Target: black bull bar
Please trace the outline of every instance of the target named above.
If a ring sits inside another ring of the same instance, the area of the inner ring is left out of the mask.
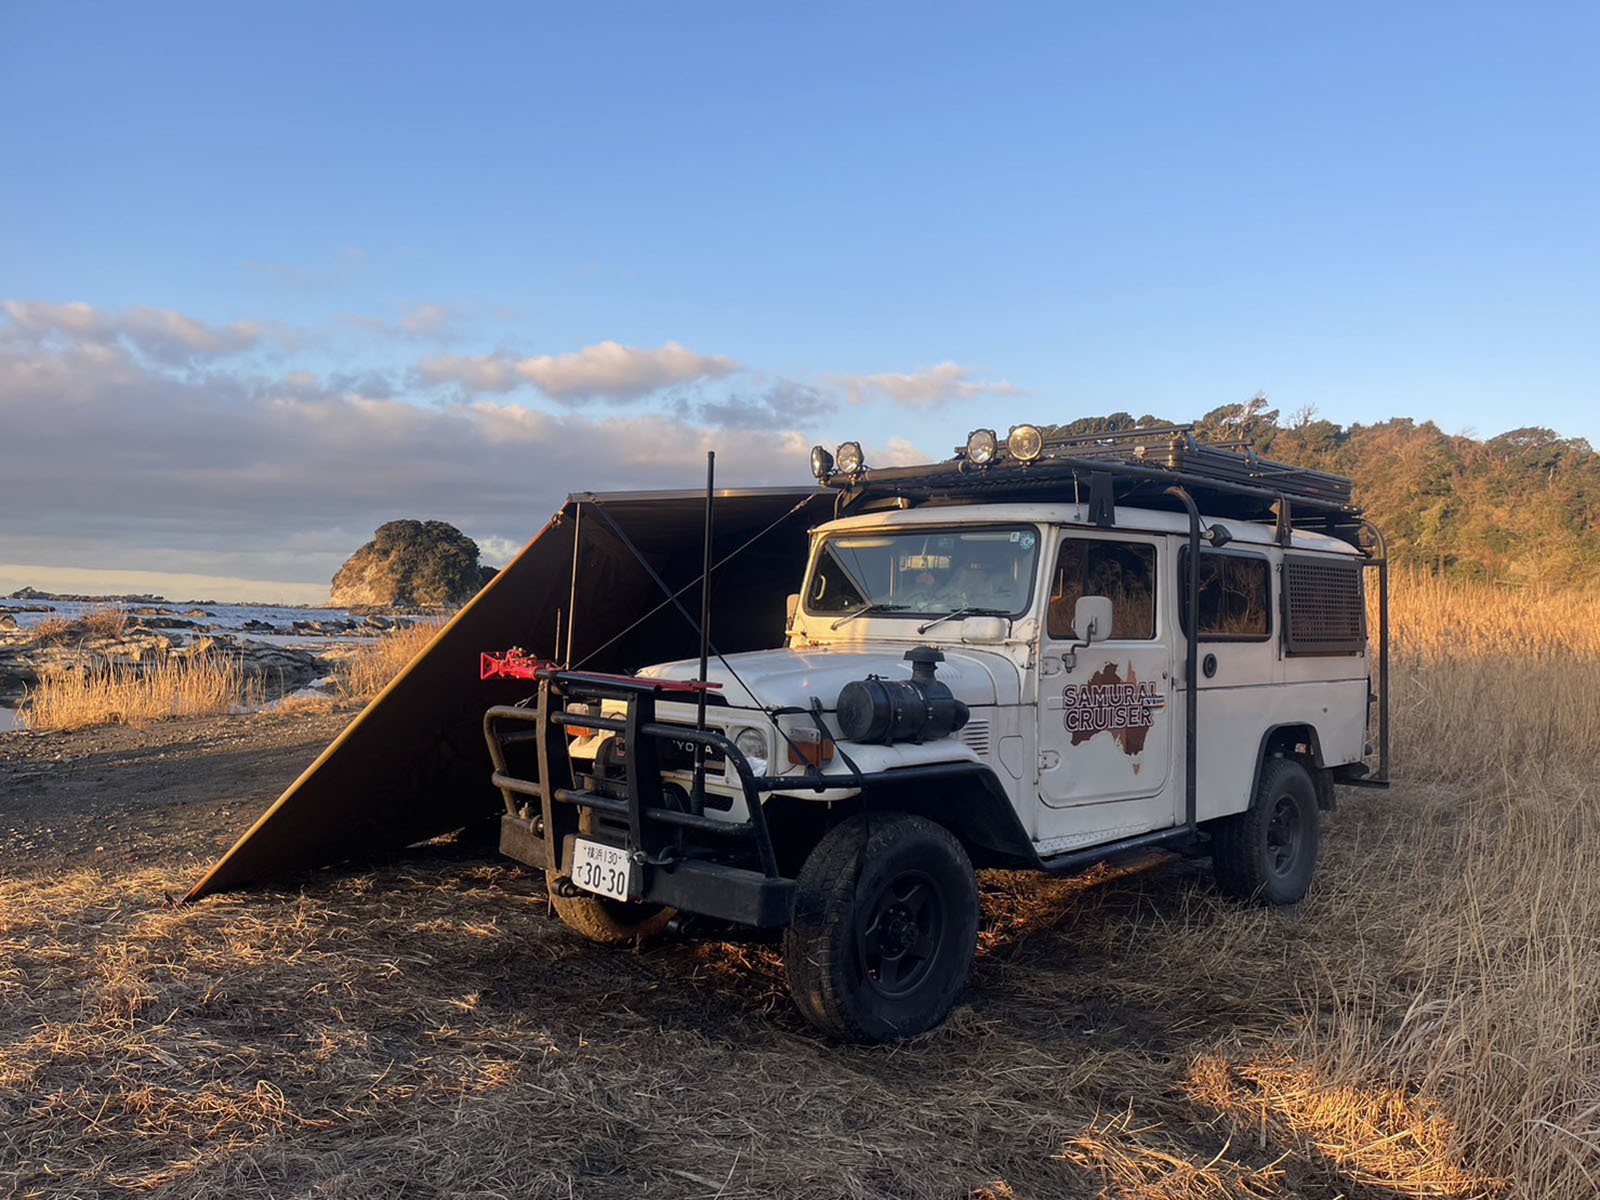
[[[786,926],[793,912],[795,882],[781,875],[761,798],[773,789],[824,786],[812,780],[756,775],[744,754],[721,731],[657,720],[656,704],[665,694],[696,691],[706,685],[677,681],[550,670],[539,672],[537,694],[532,706],[491,706],[484,715],[483,728],[493,766],[492,781],[504,799],[501,832],[501,852],[531,866],[562,874],[570,870],[583,808],[625,825],[622,844],[632,864],[632,899],[753,926]],[[740,786],[746,811],[743,819],[717,819],[699,810],[687,791],[662,780],[662,741],[719,752]],[[623,778],[611,781],[575,770],[568,748],[567,726],[612,732],[622,741]],[[512,773],[507,748],[532,743],[538,760],[534,779]],[[599,704],[607,700],[626,703],[621,717],[566,711],[571,704]],[[595,828],[581,832],[585,839],[615,844],[616,833]]]

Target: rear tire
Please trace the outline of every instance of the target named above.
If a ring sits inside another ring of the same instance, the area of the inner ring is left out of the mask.
[[[964,848],[946,828],[926,819],[901,812],[852,817],[826,834],[809,855],[799,875],[793,921],[785,933],[783,955],[789,989],[803,1015],[820,1030],[848,1040],[871,1043],[912,1036],[937,1026],[945,1019],[966,982],[975,951],[979,912],[976,877]]]
[[[1220,890],[1231,898],[1273,905],[1294,904],[1305,897],[1314,876],[1320,841],[1320,813],[1316,784],[1308,768],[1297,759],[1273,758],[1264,764],[1257,790],[1247,811],[1217,820],[1212,829],[1213,870]]]

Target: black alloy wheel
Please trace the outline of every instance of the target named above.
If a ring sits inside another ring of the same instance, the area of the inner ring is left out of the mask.
[[[890,880],[863,909],[864,925],[856,942],[864,978],[883,997],[897,1001],[915,992],[938,960],[947,926],[943,899],[936,884],[922,871],[909,871]]]
[[[1301,845],[1304,839],[1303,825],[1305,816],[1294,799],[1286,794],[1275,801],[1266,831],[1266,848],[1267,866],[1277,878],[1286,877],[1294,871],[1299,861]]]

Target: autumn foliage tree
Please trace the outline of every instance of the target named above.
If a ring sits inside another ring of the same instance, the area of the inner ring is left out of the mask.
[[[1370,425],[1340,426],[1305,408],[1285,420],[1262,394],[1247,401],[1218,407],[1193,421],[1200,436],[1212,441],[1248,439],[1263,456],[1348,476],[1355,482],[1357,499],[1389,536],[1392,556],[1399,563],[1442,575],[1517,583],[1563,584],[1600,582],[1600,457],[1584,438],[1567,438],[1545,427],[1527,426],[1485,440],[1445,433],[1434,424],[1401,417]],[[1049,433],[1091,434],[1174,423],[1164,418],[1120,412],[1047,427]]]

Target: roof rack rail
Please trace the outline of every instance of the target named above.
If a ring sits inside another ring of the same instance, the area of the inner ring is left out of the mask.
[[[1016,426],[1008,438],[998,438],[992,430],[979,430],[945,462],[875,469],[862,463],[855,471],[820,474],[821,481],[840,490],[839,512],[887,499],[902,504],[940,504],[1022,500],[1089,503],[1092,511],[1106,515],[1117,504],[1166,509],[1177,505],[1164,491],[1175,484],[1188,489],[1207,516],[1274,523],[1285,540],[1291,527],[1325,532],[1359,546],[1362,511],[1352,503],[1352,482],[1345,477],[1260,457],[1248,439],[1206,440],[1190,425],[1162,425],[1093,433],[1045,436],[1033,426]],[[822,452],[830,468],[833,457]]]

